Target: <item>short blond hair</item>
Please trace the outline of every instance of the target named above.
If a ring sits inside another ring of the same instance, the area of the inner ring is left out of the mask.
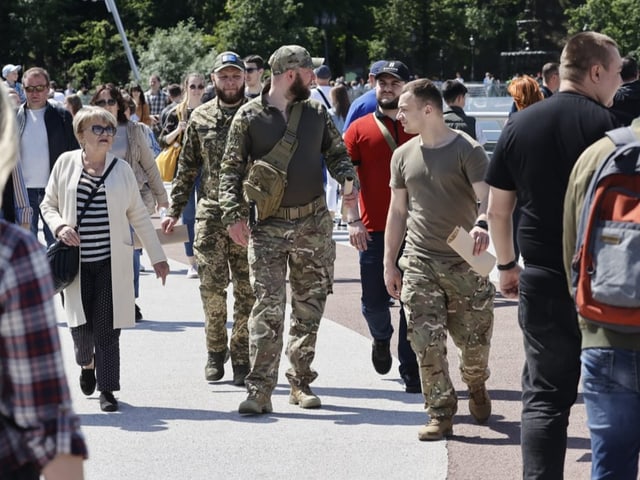
[[[84,129],[86,125],[89,121],[96,120],[102,121],[113,127],[117,127],[117,120],[110,112],[103,108],[94,106],[84,106],[78,111],[73,120],[73,129],[76,139],[80,140],[79,135]]]
[[[618,49],[618,45],[613,39],[606,35],[597,32],[588,31],[581,32],[569,38],[562,52],[559,70],[561,80],[567,80],[577,83],[582,83],[587,75],[591,67],[596,64],[602,64],[608,71],[612,59],[610,49],[614,48]]]

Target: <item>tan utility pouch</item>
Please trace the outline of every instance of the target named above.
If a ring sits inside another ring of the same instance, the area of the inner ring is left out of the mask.
[[[296,103],[292,108],[286,131],[284,135],[264,158],[253,161],[246,178],[243,182],[243,193],[252,210],[252,224],[266,219],[273,215],[280,207],[287,183],[287,171],[288,165],[298,145],[296,134],[302,110],[302,103]]]

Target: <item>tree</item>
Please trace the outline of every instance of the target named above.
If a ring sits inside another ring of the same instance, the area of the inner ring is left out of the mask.
[[[205,34],[195,26],[193,19],[186,22],[179,22],[175,27],[167,29],[157,29],[152,36],[148,46],[139,52],[140,73],[143,78],[148,78],[151,74],[156,73],[166,82],[180,82],[187,73],[198,72],[205,74],[211,71],[215,57],[217,53],[213,46],[213,39]]]
[[[569,18],[569,33],[574,34],[583,30],[596,31],[608,35],[617,42],[622,55],[632,54],[636,56],[640,55],[640,32],[637,27],[640,22],[640,11],[638,0],[588,0],[583,5],[566,10]]]
[[[225,7],[226,17],[217,24],[215,30],[215,46],[219,51],[232,50],[242,55],[259,54],[266,60],[273,51],[284,44],[294,44],[307,45],[314,34],[305,27],[300,14],[304,4],[290,0],[228,0]]]

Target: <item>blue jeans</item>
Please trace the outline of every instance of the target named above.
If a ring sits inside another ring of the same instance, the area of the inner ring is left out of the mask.
[[[184,242],[185,254],[188,258],[194,256],[193,244],[195,236],[195,225],[196,203],[196,193],[200,184],[201,175],[199,174],[196,178],[190,195],[187,203],[182,213],[182,223],[187,226],[188,238],[188,242]]]
[[[552,297],[521,290],[519,298],[518,320],[523,333],[525,361],[522,377],[522,396],[521,443],[524,479],[563,479],[563,474],[567,440],[567,430],[570,410],[576,399],[580,372],[580,350],[581,336],[578,325],[574,303],[568,292],[560,297]]]
[[[366,320],[372,337],[376,340],[389,340],[393,333],[389,303],[390,298],[384,282],[383,256],[384,252],[384,232],[370,232],[371,239],[367,244],[367,250],[360,253],[360,274],[362,290],[361,303],[361,311]],[[409,375],[417,379],[419,372],[415,354],[407,338],[407,325],[404,310],[401,305],[400,310],[398,348],[398,357],[400,364],[399,371],[401,376]]]
[[[585,402],[591,439],[592,455],[591,480],[635,480],[638,476],[638,464],[640,449],[640,352],[615,348],[590,348],[582,351],[582,378]]]
[[[41,216],[40,209],[40,205],[44,198],[45,190],[40,188],[27,188],[29,203],[33,210],[33,214],[30,229],[34,236],[38,237],[38,226]],[[53,234],[44,220],[43,221],[43,232],[47,246],[48,246],[54,243],[55,239]]]

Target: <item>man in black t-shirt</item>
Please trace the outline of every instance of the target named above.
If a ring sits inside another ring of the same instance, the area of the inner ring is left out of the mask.
[[[501,292],[508,298],[519,298],[519,322],[524,335],[525,363],[522,376],[523,402],[521,437],[524,478],[563,478],[569,410],[575,401],[580,373],[580,336],[574,304],[566,285],[562,251],[562,223],[563,201],[570,173],[575,162],[584,149],[618,124],[607,108],[621,83],[620,74],[622,62],[616,43],[610,37],[594,32],[581,32],[568,40],[561,55],[559,92],[543,102],[535,104],[513,116],[504,129],[494,152],[486,180],[491,187],[488,212],[490,229],[497,255]],[[524,271],[516,264],[512,238],[512,212],[517,199],[521,205],[521,218],[518,232],[518,240],[525,266]]]

